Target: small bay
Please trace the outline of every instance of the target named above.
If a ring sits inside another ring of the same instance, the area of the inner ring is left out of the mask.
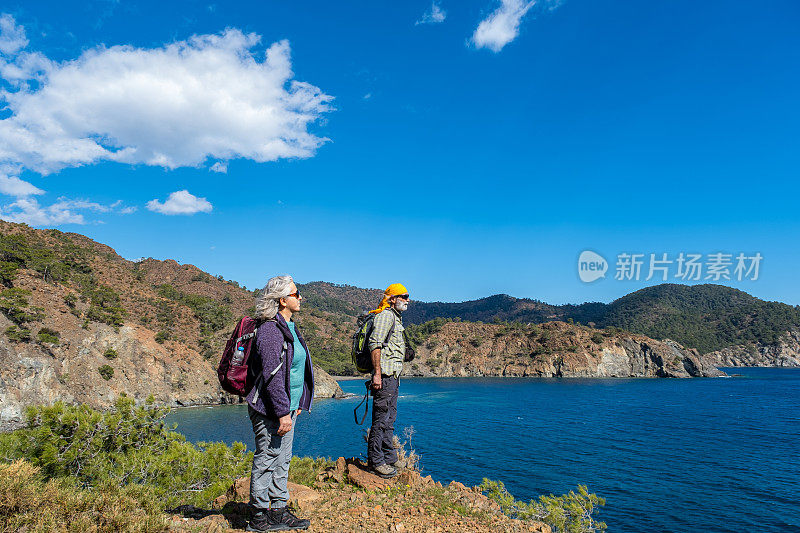
[[[800,369],[764,368],[723,369],[741,377],[678,379],[540,379],[462,378],[402,379],[396,433],[402,437],[406,428],[413,426],[415,431],[411,443],[422,459],[423,472],[444,483],[454,479],[473,486],[484,477],[502,480],[515,498],[527,500],[542,494],[562,494],[582,484],[608,501],[596,517],[607,522],[610,531],[800,531],[800,504],[795,494],[800,482]],[[354,424],[353,410],[361,398],[315,401],[312,411],[299,416],[294,445],[294,455],[337,457],[365,455],[364,427]],[[252,450],[253,436],[245,405],[179,409],[167,417],[190,441],[242,441]],[[363,380],[339,382],[345,392],[363,394]]]

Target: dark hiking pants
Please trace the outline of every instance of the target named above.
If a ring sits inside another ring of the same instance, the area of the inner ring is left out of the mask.
[[[399,378],[392,376],[382,375],[382,388],[374,392],[373,399],[372,422],[368,442],[368,461],[370,465],[375,466],[397,462],[397,453],[393,443],[394,429],[394,424],[397,414],[397,409]]]

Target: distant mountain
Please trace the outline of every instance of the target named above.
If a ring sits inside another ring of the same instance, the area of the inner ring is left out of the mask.
[[[566,321],[570,320],[599,327],[616,327],[658,339],[671,339],[691,348],[695,348],[702,354],[737,345],[767,346],[776,344],[789,330],[800,327],[800,308],[777,302],[766,302],[737,289],[720,285],[708,284],[698,285],[662,284],[635,291],[608,304],[593,302],[580,304],[554,305],[537,300],[516,298],[506,295],[496,295],[476,300],[458,303],[426,302],[414,301],[403,317],[408,324],[419,324],[437,318],[459,318],[466,321],[491,323],[509,321],[536,324],[556,320]],[[323,294],[326,300],[348,308],[352,314],[372,298],[372,306],[380,299],[381,291],[339,287],[321,282],[306,285],[305,292],[311,299]]]

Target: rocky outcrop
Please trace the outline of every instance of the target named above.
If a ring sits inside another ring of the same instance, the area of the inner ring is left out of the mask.
[[[768,345],[760,344],[738,345],[707,353],[703,355],[703,360],[706,364],[723,367],[745,367],[749,366],[764,367],[800,367],[800,329],[792,328],[780,337],[777,343]]]
[[[314,394],[315,398],[343,398],[347,396],[342,390],[337,381],[330,375],[320,368],[314,368],[314,378],[315,383]]]
[[[417,350],[417,357],[413,363],[405,365],[404,374],[420,376],[484,376],[529,377],[706,377],[726,375],[709,362],[701,359],[696,350],[686,348],[671,340],[658,341],[647,337],[617,330],[607,331],[556,321],[536,325],[511,327],[503,325],[455,322],[444,324],[441,330],[427,339]]]
[[[339,458],[335,466],[318,473],[312,487],[289,483],[290,503],[295,507],[297,514],[311,520],[310,531],[334,532],[351,531],[430,532],[435,533],[500,531],[509,532],[552,533],[551,526],[536,520],[515,520],[504,515],[499,504],[485,496],[478,487],[468,487],[457,481],[444,485],[412,469],[403,469],[394,479],[383,479],[371,473],[361,460]],[[227,533],[245,528],[252,512],[249,504],[249,477],[237,479],[224,495],[219,497],[208,510],[186,505],[173,510],[172,531],[197,531]]]
[[[155,342],[153,332],[139,325],[122,326],[116,332],[113,327],[95,323],[83,328],[70,329],[62,322],[57,325],[50,322],[50,327],[60,329],[59,343],[25,342],[12,342],[5,336],[0,337],[0,432],[20,427],[24,421],[24,406],[40,404],[51,405],[57,401],[85,404],[93,408],[104,409],[111,407],[115,399],[123,392],[140,404],[152,396],[157,405],[170,407],[235,403],[241,400],[222,391],[217,380],[215,364],[203,358],[197,352],[178,342],[167,341],[162,344]],[[343,393],[333,378],[320,369],[315,369],[315,397],[342,397]],[[11,324],[0,316],[0,332]]]

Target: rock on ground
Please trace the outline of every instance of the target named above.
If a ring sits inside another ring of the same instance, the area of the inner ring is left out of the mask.
[[[550,526],[540,522],[514,520],[503,515],[498,505],[483,495],[477,487],[468,487],[455,481],[445,486],[414,470],[404,470],[394,478],[386,480],[372,474],[360,459],[346,459],[340,457],[334,465],[319,473],[313,488],[290,483],[291,504],[297,509],[297,515],[311,519],[310,532],[371,531],[440,533],[459,532],[483,532],[490,531],[552,533]],[[212,533],[225,533],[245,529],[249,516],[249,478],[239,478],[225,494],[216,500],[211,511],[185,505],[173,512],[171,530],[180,532],[197,531]]]

